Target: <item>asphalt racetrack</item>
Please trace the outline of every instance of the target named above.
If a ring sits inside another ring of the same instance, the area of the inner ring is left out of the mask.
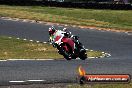
[[[4,61],[6,62],[1,61],[0,64],[0,85],[20,84],[35,83],[65,83],[69,82],[73,83],[76,82],[76,78],[78,74],[78,68],[81,64],[82,65],[88,74],[94,73],[95,74],[99,73],[100,74],[128,74],[132,75],[132,35],[127,33],[119,33],[115,32],[101,31],[93,29],[81,29],[77,27],[75,27],[67,26],[67,29],[71,31],[73,35],[77,35],[80,37],[80,41],[84,44],[85,48],[103,51],[111,54],[113,56],[104,58],[96,59],[88,59],[84,61],[78,60],[73,60],[69,61],[63,60],[57,60],[37,61]],[[0,36],[5,36],[18,37],[23,39],[25,38],[30,40],[30,39],[44,42],[48,40],[48,28],[52,25],[50,24],[43,24],[26,22],[18,21],[14,21],[10,20],[0,19]],[[55,25],[57,28],[61,29],[64,27],[60,25]]]

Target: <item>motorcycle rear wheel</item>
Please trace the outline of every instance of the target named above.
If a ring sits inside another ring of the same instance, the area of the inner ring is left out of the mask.
[[[82,61],[83,60],[87,59],[87,55],[85,50],[83,51],[81,51],[79,57]]]

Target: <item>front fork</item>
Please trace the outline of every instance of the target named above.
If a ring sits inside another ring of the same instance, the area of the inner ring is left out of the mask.
[[[63,52],[61,44],[60,46],[57,46],[58,52],[59,54],[63,55]]]

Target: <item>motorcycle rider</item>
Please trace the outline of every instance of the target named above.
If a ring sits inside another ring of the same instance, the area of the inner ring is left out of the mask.
[[[49,27],[49,33],[50,37],[49,41],[53,44],[53,47],[57,47],[57,43],[58,44],[58,46],[61,41],[63,37],[67,37],[66,32],[60,30],[56,30],[56,29],[53,25],[50,29]],[[58,41],[55,41],[56,36],[60,36],[61,38],[60,37]]]
[[[76,52],[77,48],[78,47],[84,48],[83,47],[81,43],[80,43],[78,39],[80,37],[73,35],[72,36],[70,31],[68,31],[65,27],[62,32],[62,30],[55,30],[57,29],[53,26],[49,28],[49,33],[50,37],[49,41],[52,43],[53,47],[58,47],[58,46],[61,41],[63,37],[68,37],[72,39],[73,39],[74,42],[76,46],[74,47]],[[57,41],[55,42],[56,35],[57,36],[61,36],[61,38]]]

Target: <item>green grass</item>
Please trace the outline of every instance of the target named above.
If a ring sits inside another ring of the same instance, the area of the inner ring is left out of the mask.
[[[0,59],[24,59],[22,58],[27,59],[31,59],[29,58],[36,59],[50,59],[48,58],[53,59],[63,59],[63,56],[58,54],[57,50],[55,48],[54,49],[52,45],[48,44],[39,43],[26,41],[22,40],[17,40],[16,38],[12,38],[10,39],[7,37],[0,36]],[[102,54],[102,53],[98,51],[87,51],[88,56],[91,56],[89,57],[94,56],[92,57],[101,56]]]
[[[27,58],[39,59],[44,58],[54,58],[54,59],[58,58],[62,58],[63,57],[58,54],[57,53],[55,49],[49,44],[43,44],[39,43],[39,44],[34,42],[30,42],[21,40],[18,40],[14,38],[10,39],[6,37],[0,37],[0,59],[9,59],[18,58],[16,59],[22,58],[26,59]]]
[[[100,51],[93,51],[89,50],[87,53],[89,57],[95,57],[102,56],[102,52]]]
[[[99,27],[108,28],[114,28],[120,30],[118,29],[127,30],[131,30],[132,28],[132,11],[130,10],[105,10],[87,9],[83,9],[65,8],[50,7],[32,6],[14,6],[0,5],[0,16],[7,16],[20,18],[24,18],[38,20],[49,22],[54,22],[68,24],[74,25],[89,26]]]
[[[80,86],[79,84],[69,85],[65,88],[132,88],[132,83],[128,84],[91,84],[93,85],[89,84],[82,85]]]

